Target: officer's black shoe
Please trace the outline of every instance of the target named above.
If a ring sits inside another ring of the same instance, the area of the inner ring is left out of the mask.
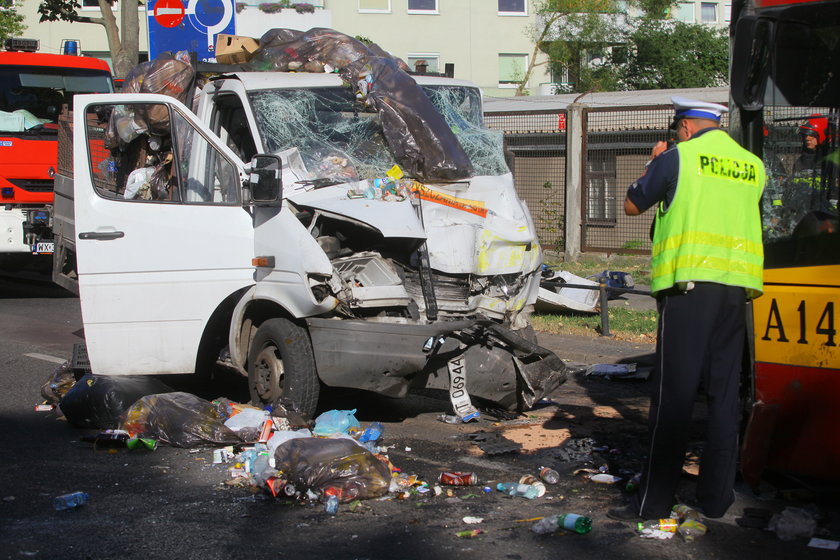
[[[628,506],[621,508],[616,508],[608,510],[607,515],[609,518],[620,521],[635,522],[642,522],[646,520],[636,510],[632,509]]]

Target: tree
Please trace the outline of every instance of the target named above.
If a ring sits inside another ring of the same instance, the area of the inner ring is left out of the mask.
[[[526,85],[535,67],[539,65],[536,60],[540,50],[549,56],[548,62],[556,73],[567,70],[575,91],[610,89],[616,84],[618,75],[613,68],[606,64],[609,45],[621,43],[623,36],[622,29],[624,18],[617,0],[541,0],[535,4],[538,25],[530,31],[535,47],[524,75],[515,95],[524,95]],[[661,2],[664,0],[647,0],[651,2]],[[602,61],[592,64],[592,60]]]
[[[10,2],[0,2],[0,40],[4,40],[8,38],[20,36],[27,26],[23,26],[24,17],[17,13],[16,6]]]
[[[625,90],[710,87],[725,85],[727,81],[729,50],[728,37],[724,29],[715,29],[702,25],[663,20],[648,19],[642,21],[638,29],[628,36],[626,65],[624,66],[622,82]]]
[[[81,7],[78,0],[41,0],[38,10],[40,17],[40,22],[49,21],[61,21],[98,24],[105,28],[115,77],[123,77],[139,62],[139,17],[137,8],[141,3],[137,0],[124,0],[124,5],[120,12],[120,23],[119,27],[113,9],[116,0],[97,0],[102,13],[101,17],[91,17],[79,15],[78,11]]]

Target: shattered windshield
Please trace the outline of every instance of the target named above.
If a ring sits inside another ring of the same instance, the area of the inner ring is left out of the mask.
[[[381,177],[396,163],[383,133],[378,114],[357,103],[350,88],[326,88],[263,90],[250,93],[249,97],[265,149],[276,154],[296,147],[310,179],[327,178],[342,182]],[[424,90],[432,102],[436,106],[470,158],[478,175],[497,175],[508,172],[503,156],[501,132],[483,129],[479,91],[474,88],[447,86],[425,86]]]

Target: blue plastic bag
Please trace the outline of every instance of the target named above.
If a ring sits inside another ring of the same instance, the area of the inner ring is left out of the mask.
[[[316,423],[312,433],[319,436],[328,436],[336,434],[348,433],[353,428],[357,429],[361,428],[360,424],[354,415],[357,409],[351,410],[334,410],[326,411],[316,418]]]

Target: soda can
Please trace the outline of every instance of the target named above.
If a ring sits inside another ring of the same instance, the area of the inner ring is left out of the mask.
[[[478,485],[478,479],[475,473],[465,472],[442,472],[439,477],[439,482],[444,485],[463,486]]]

